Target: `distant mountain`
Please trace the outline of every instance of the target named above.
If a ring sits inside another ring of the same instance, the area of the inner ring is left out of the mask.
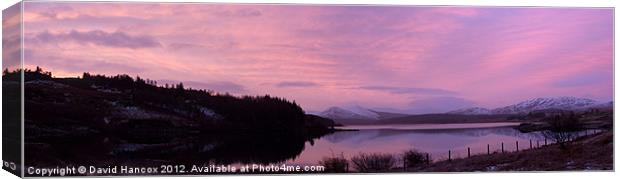
[[[613,108],[613,101],[608,102],[602,103],[601,103],[590,106],[585,107],[587,108],[601,108],[599,109],[608,108]]]
[[[518,114],[527,113],[536,110],[552,109],[556,109],[569,110],[582,108],[598,104],[598,102],[594,100],[585,98],[569,97],[548,97],[546,98],[537,98],[524,101],[520,102],[516,104],[494,109],[493,108],[492,113],[497,114]]]
[[[460,123],[470,123],[493,122],[505,122],[505,119],[510,115],[506,114],[482,115],[475,115],[453,114],[443,114],[421,114],[411,115],[400,117],[381,120],[376,121],[376,122],[372,124],[437,124]]]
[[[609,107],[613,106],[613,102],[601,103],[594,100],[585,98],[569,97],[563,96],[565,97],[555,97],[537,98],[524,101],[520,102],[516,104],[492,109],[477,107],[460,109],[448,112],[448,114],[480,115],[487,114],[523,114],[535,111],[558,110],[578,110],[586,108],[600,108]]]
[[[319,116],[320,116],[332,119],[351,119],[372,120],[377,120],[378,118],[378,114],[368,111],[358,112],[360,111],[356,112],[350,110],[339,107],[330,107],[330,108],[320,113]]]
[[[446,113],[449,114],[456,114],[473,115],[481,115],[492,114],[491,110],[486,108],[476,107],[473,107],[469,108],[465,108],[452,111]]]
[[[379,115],[379,119],[382,120],[387,119],[403,117],[408,116],[411,114],[396,113],[392,112],[388,112],[373,110],[370,111],[374,112]]]
[[[389,112],[384,112],[370,109],[359,106],[353,106],[349,107],[331,107],[324,111],[319,113],[318,115],[327,118],[332,119],[338,123],[343,124],[369,124],[379,120],[408,116],[408,114],[393,113]]]

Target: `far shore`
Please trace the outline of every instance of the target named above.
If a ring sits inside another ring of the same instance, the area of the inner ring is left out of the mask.
[[[484,128],[507,127],[515,127],[521,125],[521,122],[487,122],[483,123],[453,123],[431,124],[426,123],[422,124],[390,124],[358,125],[345,125],[337,127],[335,129],[346,130],[359,130],[382,129],[407,130],[420,130],[443,129],[463,129]]]

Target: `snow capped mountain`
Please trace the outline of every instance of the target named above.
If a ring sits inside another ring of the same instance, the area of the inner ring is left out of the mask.
[[[356,106],[345,109],[338,107],[332,107],[324,111],[319,114],[320,116],[332,119],[353,119],[374,120],[378,120],[380,115],[368,109],[362,107]]]
[[[374,111],[371,110],[360,106],[355,105],[357,106],[354,106],[346,108],[348,110],[352,112],[360,115],[369,117],[375,119],[379,119],[380,115]]]
[[[469,108],[465,108],[452,111],[446,113],[451,114],[457,114],[474,115],[481,115],[490,114],[492,113],[491,110],[490,110],[486,108],[476,107],[473,107]]]
[[[594,100],[585,98],[569,97],[549,97],[547,98],[537,98],[524,101],[516,104],[494,109],[493,108],[492,113],[499,114],[510,114],[527,113],[531,111],[537,110],[552,109],[558,109],[569,110],[582,108],[598,104],[598,102]]]
[[[611,107],[613,106],[613,102],[600,103],[594,100],[585,98],[569,97],[548,97],[546,98],[537,98],[524,101],[520,102],[516,104],[498,108],[492,109],[483,108],[479,107],[465,108],[452,111],[448,112],[448,114],[482,115],[485,114],[521,114],[528,113],[532,111],[543,110],[555,109],[564,110],[576,110],[588,108],[598,108]]]

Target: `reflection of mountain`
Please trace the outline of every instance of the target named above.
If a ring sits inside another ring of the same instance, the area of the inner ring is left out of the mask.
[[[495,135],[510,136],[522,138],[537,138],[542,137],[537,133],[523,133],[511,127],[494,127],[492,128],[481,128],[459,129],[428,129],[420,130],[418,129],[414,130],[392,129],[371,129],[355,131],[338,132],[328,135],[323,138],[333,143],[336,143],[344,141],[354,141],[377,140],[384,138],[396,137],[411,136],[421,135],[426,136],[451,135],[457,136],[480,137],[494,134]],[[418,139],[414,137],[409,137],[412,139]]]

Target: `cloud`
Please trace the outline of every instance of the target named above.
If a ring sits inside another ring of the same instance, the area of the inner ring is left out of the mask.
[[[275,86],[278,87],[282,88],[297,87],[314,87],[319,86],[318,84],[313,82],[299,81],[288,81],[284,82],[281,82],[276,84]]]
[[[476,105],[476,103],[467,99],[455,97],[447,96],[443,96],[441,97],[425,98],[414,100],[409,103],[409,108],[408,112],[413,113],[441,113],[468,107],[472,107]]]
[[[384,86],[363,86],[358,88],[360,89],[378,91],[386,92],[394,94],[420,94],[439,95],[448,95],[457,94],[456,92],[447,90],[432,88],[416,88],[404,87]]]
[[[218,84],[203,84],[205,88],[220,91],[236,91],[248,89],[246,94],[270,94],[294,99],[306,109],[319,109],[356,100],[365,105],[402,109],[408,108],[409,96],[424,97],[456,96],[470,99],[483,106],[500,106],[522,99],[556,94],[569,95],[591,94],[598,99],[611,99],[613,95],[613,9],[563,8],[414,7],[404,6],[309,6],[201,4],[186,4],[60,3],[53,11],[47,3],[33,3],[24,14],[25,32],[30,38],[42,34],[50,36],[48,40],[39,43],[27,41],[26,47],[42,54],[93,62],[81,64],[73,61],[54,61],[54,70],[77,75],[85,69],[109,63],[140,67],[141,72],[125,68],[91,69],[104,74],[130,73],[153,79],[238,82],[244,85]],[[117,36],[131,39],[113,41],[96,38],[112,36],[115,31],[127,33]],[[294,87],[302,88],[315,85],[308,83],[297,83],[294,79],[309,81],[320,85],[307,90],[288,90]],[[50,59],[43,57],[29,60],[32,64],[47,64]],[[102,35],[90,34],[88,30],[100,30]],[[70,36],[72,30],[76,31],[77,37]],[[277,81],[273,79],[289,79],[293,81]],[[144,37],[141,43],[136,37]]]
[[[204,45],[189,43],[172,43],[167,46],[170,49],[175,50],[179,50],[192,49],[196,48],[201,49],[206,47]]]
[[[609,74],[606,72],[590,72],[592,73],[582,74],[578,74],[571,76],[567,78],[560,79],[556,81],[553,82],[552,86],[559,87],[573,87],[590,86],[608,82],[613,81],[613,76]]]
[[[231,10],[227,10],[217,11],[213,13],[214,15],[222,17],[257,17],[262,15],[262,12],[258,10],[254,9],[243,8],[245,9]]]
[[[160,47],[161,45],[154,37],[145,35],[139,36],[133,36],[120,31],[114,32],[106,32],[101,30],[83,31],[72,30],[67,33],[50,33],[49,31],[45,31],[37,34],[35,38],[40,42],[50,42],[59,43],[65,41],[73,41],[82,44],[90,44],[113,47],[130,48],[132,49],[143,48]]]

